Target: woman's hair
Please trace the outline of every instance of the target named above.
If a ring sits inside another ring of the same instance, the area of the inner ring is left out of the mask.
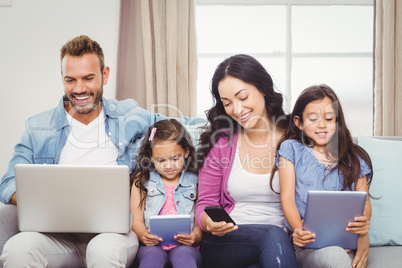
[[[133,184],[140,189],[142,198],[140,203],[140,207],[145,200],[147,194],[147,190],[145,187],[145,183],[150,179],[150,172],[156,170],[154,165],[151,160],[152,154],[152,148],[159,142],[170,141],[175,142],[182,147],[184,151],[188,150],[189,154],[185,161],[183,170],[188,170],[197,173],[195,154],[195,150],[190,135],[186,129],[181,123],[174,119],[165,119],[157,122],[150,127],[144,137],[140,147],[136,162],[136,167],[131,176],[131,184]],[[153,138],[149,139],[152,134]]]
[[[227,136],[232,137],[233,133],[237,132],[242,127],[233,118],[226,113],[220,97],[218,87],[220,82],[227,77],[232,77],[237,78],[246,83],[254,85],[264,96],[267,114],[271,117],[271,122],[282,129],[286,129],[288,117],[285,114],[282,107],[283,103],[283,97],[281,93],[275,91],[273,81],[270,75],[262,65],[256,59],[251,56],[243,54],[238,54],[228,58],[219,64],[212,78],[210,90],[214,98],[214,106],[206,112],[207,119],[209,124],[201,135],[200,140],[199,149],[197,153],[200,164],[200,168],[205,158],[212,147],[220,137]]]
[[[327,97],[332,101],[332,106],[335,112],[336,120],[336,129],[334,135],[327,145],[326,154],[327,158],[337,163],[331,170],[330,173],[338,168],[338,173],[342,175],[344,179],[342,191],[348,188],[352,189],[352,184],[355,183],[360,176],[361,169],[359,157],[360,158],[365,161],[372,171],[372,164],[371,160],[367,152],[362,148],[353,142],[350,132],[347,128],[342,108],[338,98],[334,91],[328,86],[324,84],[319,85],[314,85],[307,88],[301,93],[296,101],[292,112],[290,116],[289,124],[286,133],[278,144],[278,151],[282,141],[289,139],[294,139],[306,145],[314,146],[315,144],[314,140],[305,135],[303,131],[299,129],[293,120],[297,116],[302,124],[304,122],[303,113],[307,105],[312,102],[322,100]],[[271,190],[272,188],[272,181],[274,172],[271,173]],[[369,187],[371,183],[371,179],[369,180],[368,185]],[[276,166],[273,170],[277,170]],[[371,173],[370,178],[372,178],[372,172]]]

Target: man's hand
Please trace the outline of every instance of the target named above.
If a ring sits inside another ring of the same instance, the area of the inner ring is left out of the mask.
[[[17,198],[16,193],[14,193],[11,198],[10,201],[11,204],[17,205]]]

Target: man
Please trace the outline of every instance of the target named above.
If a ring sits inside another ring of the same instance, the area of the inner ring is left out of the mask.
[[[104,55],[98,43],[85,36],[78,36],[65,44],[61,50],[61,73],[65,94],[56,108],[31,117],[26,121],[26,128],[11,160],[6,174],[2,177],[0,185],[0,201],[17,205],[17,196],[14,177],[14,164],[69,164],[128,165],[131,171],[135,166],[136,149],[132,144],[140,139],[151,124],[166,117],[141,109],[134,100],[118,101],[103,99],[103,85],[107,84],[110,70],[104,63]],[[126,234],[83,234],[22,232],[15,235],[6,242],[0,259],[6,267],[83,267],[127,267],[133,262],[138,248],[138,240],[133,232]],[[16,218],[16,206],[6,205],[9,215]],[[0,214],[5,210],[1,207]]]

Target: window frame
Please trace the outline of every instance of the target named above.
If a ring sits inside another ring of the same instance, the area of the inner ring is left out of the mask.
[[[304,6],[308,5],[315,6],[345,5],[349,6],[353,6],[357,5],[362,6],[374,6],[374,0],[196,0],[196,6],[207,5],[277,5],[286,6],[286,45],[285,52],[265,53],[252,53],[257,57],[285,57],[285,80],[284,89],[285,99],[284,108],[286,112],[290,112],[291,108],[291,90],[292,86],[291,82],[292,78],[291,74],[292,66],[292,58],[315,57],[373,57],[374,51],[374,47],[372,52],[360,53],[355,52],[345,53],[332,52],[330,53],[294,53],[292,50],[292,37],[291,33],[292,17],[292,6]],[[219,57],[226,58],[232,56],[232,53],[202,53],[198,52],[198,57]]]

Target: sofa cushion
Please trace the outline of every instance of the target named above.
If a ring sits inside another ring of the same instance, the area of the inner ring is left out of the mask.
[[[370,156],[373,164],[373,180],[369,191],[372,197],[370,201],[372,206],[372,214],[369,233],[370,242],[370,246],[402,245],[402,179],[400,170],[402,162],[402,141],[377,139],[373,137],[358,136],[358,144],[366,150]]]
[[[392,268],[401,267],[402,259],[402,246],[384,246],[382,247],[370,247],[368,260],[367,264],[367,268]]]

